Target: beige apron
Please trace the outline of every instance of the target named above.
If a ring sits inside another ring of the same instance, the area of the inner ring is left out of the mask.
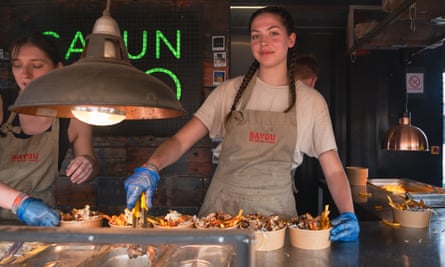
[[[258,213],[266,216],[274,214],[286,217],[292,217],[297,216],[295,200],[293,190],[293,182],[291,174],[291,168],[296,142],[297,127],[295,109],[288,113],[278,112],[245,110],[245,104],[242,104],[239,110],[233,113],[226,126],[226,132],[222,145],[222,150],[218,165],[208,190],[203,204],[200,211],[200,216],[204,216],[212,212],[221,211],[236,215],[242,208],[245,214]],[[242,103],[247,103],[257,78],[254,77],[243,95]]]
[[[7,122],[1,126],[0,145],[1,150],[0,157],[0,180],[4,183],[20,191],[25,192],[37,198],[41,199],[50,206],[55,206],[55,200],[54,191],[52,187],[58,176],[58,150],[59,128],[59,119],[54,119],[52,125],[51,130],[28,138],[18,138],[14,136],[13,132],[20,132],[20,127],[13,127],[12,122],[17,113],[11,113]],[[0,208],[0,220],[13,220],[18,218],[9,210]]]

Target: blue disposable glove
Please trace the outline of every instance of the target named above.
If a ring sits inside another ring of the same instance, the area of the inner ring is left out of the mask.
[[[17,215],[20,220],[28,225],[35,226],[57,226],[60,221],[60,214],[55,210],[46,205],[42,200],[32,197],[28,197],[19,204],[17,211]]]
[[[357,218],[355,214],[351,212],[347,212],[341,214],[336,218],[330,221],[333,227],[330,235],[331,241],[354,241],[358,239],[359,234],[360,230]]]
[[[160,179],[159,173],[153,170],[149,169],[145,167],[137,167],[132,175],[126,179],[124,183],[127,197],[127,209],[133,209],[143,191],[146,193],[146,204],[148,208],[152,208],[152,201],[156,190],[157,184]]]

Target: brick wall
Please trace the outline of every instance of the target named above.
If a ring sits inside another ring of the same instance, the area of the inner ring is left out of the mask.
[[[125,193],[123,181],[133,172],[134,168],[144,163],[165,138],[147,137],[94,137],[94,149],[99,161],[101,168],[99,175],[89,183],[79,185],[71,183],[68,177],[63,176],[63,170],[56,184],[56,190],[57,206],[63,210],[82,207],[86,204],[91,205],[104,212],[117,212],[125,208]],[[213,173],[213,169],[211,149],[215,146],[209,139],[205,138],[199,142],[187,152],[174,164],[162,170],[160,180],[153,204],[156,208],[189,207],[198,208],[201,204]],[[69,150],[62,166],[64,171],[73,154]]]

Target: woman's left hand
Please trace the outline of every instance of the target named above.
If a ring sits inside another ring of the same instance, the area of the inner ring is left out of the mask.
[[[346,212],[341,214],[336,218],[330,221],[333,227],[331,231],[331,236],[330,234],[331,241],[354,241],[358,239],[359,235],[360,229],[357,218],[355,214],[351,212]]]
[[[70,179],[72,183],[79,184],[84,182],[88,180],[90,177],[92,173],[94,168],[93,163],[89,156],[80,156],[71,160],[71,161],[66,169],[66,175],[71,178]]]

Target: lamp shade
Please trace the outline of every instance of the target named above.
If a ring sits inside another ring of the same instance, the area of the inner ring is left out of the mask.
[[[87,118],[87,123],[99,125],[110,125],[120,121],[124,118],[128,120],[156,119],[177,117],[186,114],[172,89],[160,80],[139,70],[130,64],[125,46],[121,37],[117,22],[109,15],[108,6],[102,17],[96,20],[92,33],[86,39],[86,44],[81,57],[78,61],[68,66],[55,70],[32,81],[18,97],[14,105],[10,107],[11,111],[32,115],[69,118],[92,111],[89,116],[81,116]],[[94,116],[102,112],[110,116]],[[95,118],[101,119],[100,123],[94,122]],[[113,118],[108,122],[103,120],[105,118]]]
[[[429,151],[429,147],[428,140],[424,132],[419,128],[411,125],[411,116],[409,112],[403,112],[399,119],[399,125],[395,127],[390,129],[386,134],[384,139],[382,143],[382,148],[387,150],[394,151]]]

